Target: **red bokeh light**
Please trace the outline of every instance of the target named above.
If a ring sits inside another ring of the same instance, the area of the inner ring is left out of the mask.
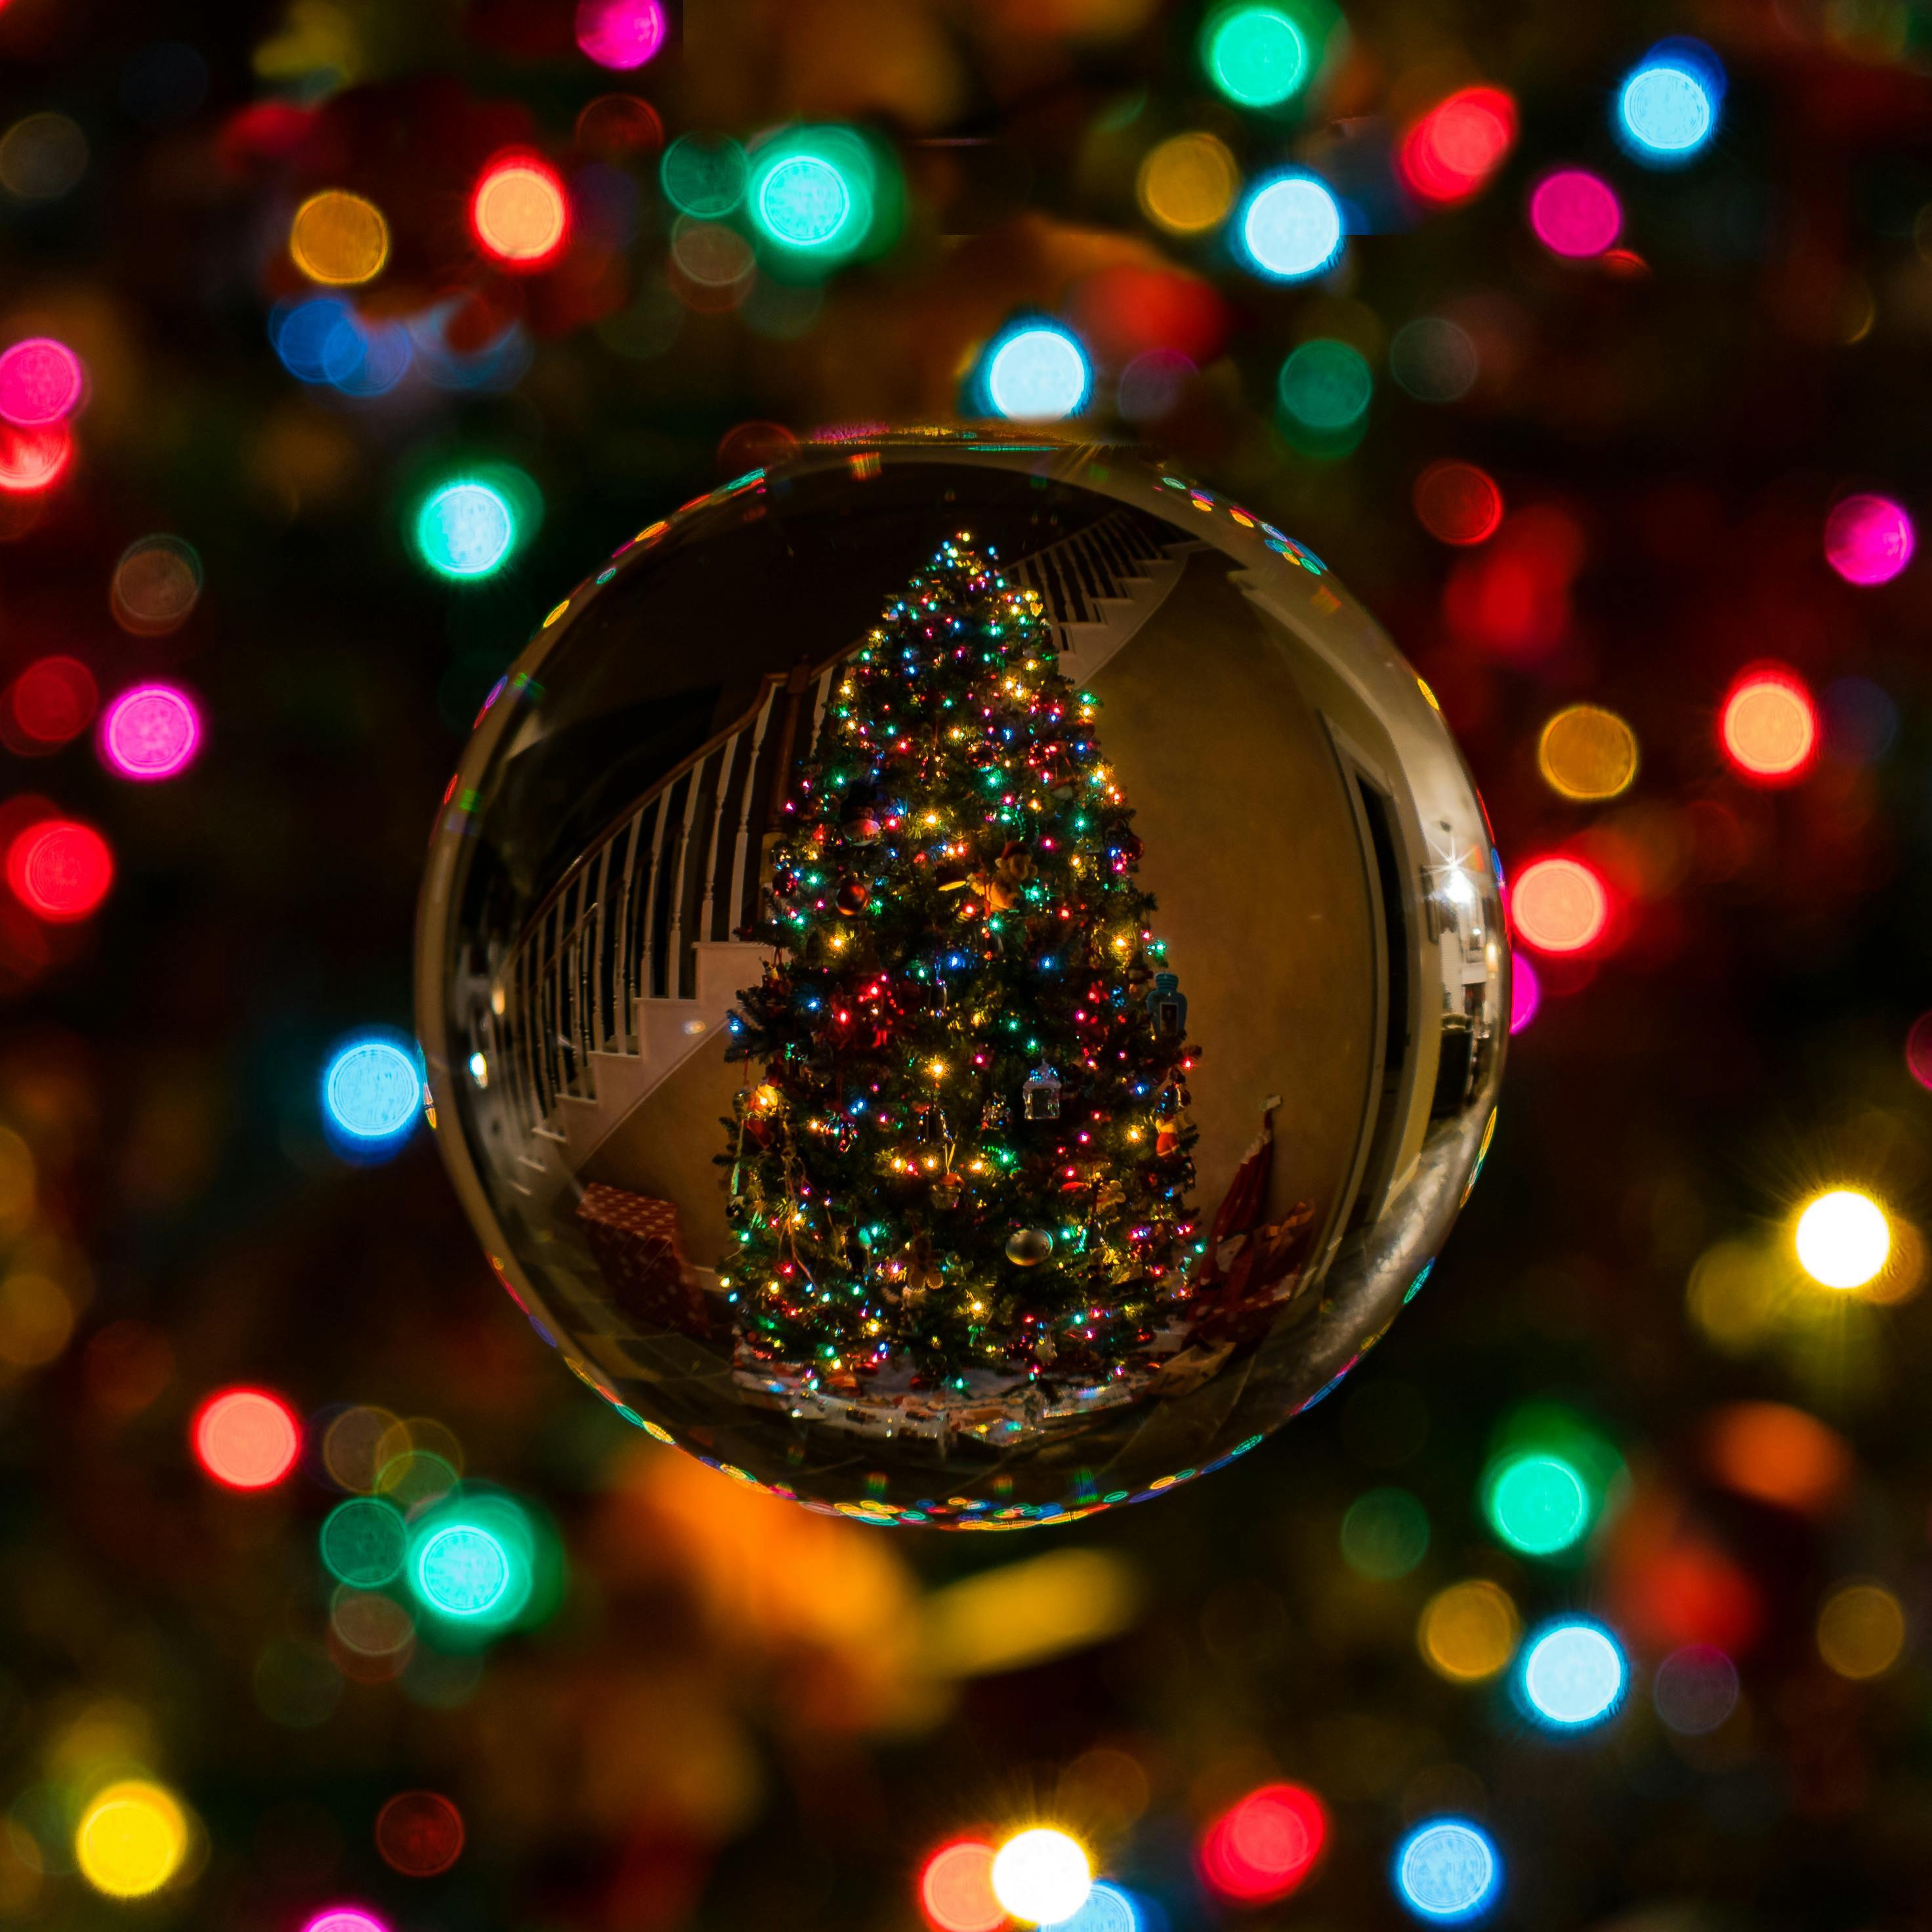
[[[99,699],[95,682],[86,666],[74,658],[57,656],[38,660],[21,671],[8,694],[11,718],[20,734],[38,749],[50,749],[68,742],[85,730],[94,716]]]
[[[74,449],[72,436],[64,424],[58,423],[40,427],[0,427],[0,491],[20,495],[33,494],[50,488],[68,469]]]
[[[993,1932],[1006,1922],[1007,1915],[993,1892],[991,1876],[995,1854],[993,1846],[978,1840],[962,1839],[946,1844],[932,1853],[922,1869],[918,1883],[919,1902],[927,1921],[938,1932]]]
[[[1601,939],[1610,922],[1610,904],[1609,891],[1600,873],[1580,860],[1567,856],[1550,856],[1532,861],[1517,872],[1510,896],[1510,918],[1517,938],[1535,950],[1552,954],[1579,953],[1588,950]]]
[[[1475,464],[1447,459],[1430,464],[1419,476],[1414,487],[1413,502],[1418,518],[1429,532],[1443,542],[1467,547],[1483,542],[1496,532],[1502,520],[1504,507],[1502,491],[1492,479]]]
[[[482,170],[472,195],[470,209],[472,231],[480,248],[497,266],[520,273],[533,272],[550,266],[563,254],[569,232],[569,204],[562,181],[555,169],[540,157],[526,152],[500,156]]]
[[[1518,660],[1538,656],[1560,643],[1571,622],[1570,586],[1585,558],[1583,533],[1574,518],[1553,506],[1538,505],[1507,516],[1483,551],[1459,562],[1444,589],[1444,616],[1453,633],[1495,657]]]
[[[1502,88],[1479,86],[1450,95],[1413,124],[1401,142],[1397,157],[1398,170],[1407,188],[1423,200],[1444,204],[1466,200],[1480,190],[1505,159],[1516,140],[1517,122],[1514,98]]]
[[[450,1868],[460,1853],[465,1840],[465,1827],[459,1810],[450,1799],[438,1793],[421,1790],[400,1792],[385,1802],[376,1820],[374,1834],[379,1853],[393,1869],[410,1876],[432,1876]]]
[[[1740,774],[1760,785],[1780,785],[1795,782],[1808,771],[1817,753],[1820,735],[1816,708],[1803,680],[1786,667],[1770,664],[1746,671],[1733,683],[1724,702],[1720,717],[1720,742],[1726,759]]]
[[[57,922],[85,919],[100,905],[112,884],[115,868],[111,849],[98,831],[77,821],[52,819],[32,824],[16,835],[8,847],[6,869],[8,884],[17,897],[42,920]]]
[[[1314,1865],[1324,1844],[1328,1828],[1325,1809],[1316,1794],[1303,1787],[1285,1783],[1263,1786],[1239,1801],[1210,1826],[1200,1841],[1200,1862],[1204,1876],[1214,1891],[1231,1901],[1250,1904],[1278,1899],[1298,1887]]]
[[[293,1411],[278,1396],[259,1388],[238,1388],[219,1391],[202,1404],[191,1422],[190,1438],[196,1458],[208,1475],[225,1486],[246,1491],[267,1488],[283,1480],[294,1467],[300,1448],[300,1427]]]

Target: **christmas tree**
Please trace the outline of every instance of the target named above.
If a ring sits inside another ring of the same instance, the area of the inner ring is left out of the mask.
[[[739,1249],[722,1266],[743,1350],[806,1388],[848,1390],[889,1366],[910,1370],[916,1388],[969,1389],[1028,1379],[1100,1383],[1127,1376],[1196,1254],[1185,1078],[1198,1055],[1185,1041],[1186,1004],[1148,924],[1155,903],[1134,879],[1141,845],[1095,731],[1096,700],[1061,676],[1036,593],[1012,586],[964,535],[944,543],[842,668],[817,752],[789,800],[772,855],[768,921],[750,931],[777,953],[733,1019],[735,1055],[760,1063],[730,1125],[730,1208]]]

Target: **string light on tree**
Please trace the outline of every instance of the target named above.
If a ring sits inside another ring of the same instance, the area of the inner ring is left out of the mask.
[[[1086,1902],[1092,1883],[1091,1867],[1085,1850],[1070,1834],[1052,1827],[1036,1827],[1020,1832],[1000,1846],[993,1861],[990,1879],[994,1894],[1010,1916],[1029,1924],[1055,1925],[1072,1917]]]
[[[1892,1246],[1890,1225],[1882,1210],[1870,1196],[1856,1190],[1840,1188],[1822,1192],[1808,1204],[1797,1219],[1794,1240],[1799,1261],[1807,1274],[1822,1286],[1847,1291],[1862,1287],[1876,1278],[1886,1265]]]

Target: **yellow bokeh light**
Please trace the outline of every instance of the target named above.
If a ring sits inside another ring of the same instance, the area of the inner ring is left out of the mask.
[[[1211,228],[1226,218],[1240,186],[1240,170],[1229,148],[1216,136],[1199,131],[1174,136],[1153,148],[1143,160],[1137,179],[1137,196],[1147,218],[1172,234],[1193,236]]]
[[[16,1367],[36,1367],[52,1360],[65,1348],[74,1330],[76,1310],[59,1283],[40,1274],[21,1271],[0,1280],[0,1360]]]
[[[390,240],[388,226],[380,210],[364,198],[343,190],[328,190],[311,196],[298,208],[290,225],[290,251],[298,267],[313,281],[330,286],[352,286],[367,282],[380,272],[389,255]]]
[[[1086,1852],[1070,1835],[1052,1827],[1035,1827],[1019,1832],[1002,1845],[994,1859],[990,1880],[995,1898],[1012,1918],[1032,1924],[1052,1924],[1072,1916],[1085,1902],[1092,1886],[1091,1868]]]
[[[1418,1642],[1425,1661],[1439,1675],[1453,1682],[1472,1683],[1496,1676],[1507,1666],[1515,1652],[1522,1628],[1516,1606],[1508,1594],[1496,1584],[1483,1580],[1472,1580],[1448,1586],[1433,1596],[1424,1607],[1418,1625]]]
[[[186,1816],[172,1795],[159,1786],[144,1780],[129,1780],[111,1786],[96,1796],[83,1813],[75,1833],[75,1859],[82,1874],[96,1889],[111,1897],[128,1898],[144,1896],[162,1887],[178,1871],[188,1852],[189,1834]]]
[[[1538,766],[1546,782],[1564,796],[1580,800],[1604,800],[1619,795],[1633,783],[1638,767],[1638,747],[1634,733],[1626,722],[1612,712],[1592,704],[1576,704],[1559,711],[1545,724],[1538,745]]]
[[[1828,1598],[1819,1614],[1816,1635],[1820,1654],[1828,1666],[1840,1676],[1855,1681],[1877,1677],[1891,1668],[1903,1650],[1906,1629],[1903,1608],[1894,1594],[1876,1583],[1853,1583],[1840,1588]]]
[[[1868,1196],[1854,1190],[1838,1188],[1820,1195],[1807,1205],[1797,1220],[1795,1239],[1798,1260],[1808,1274],[1822,1286],[1837,1289],[1855,1289],[1872,1280],[1883,1268],[1892,1250],[1891,1230],[1882,1208]]]

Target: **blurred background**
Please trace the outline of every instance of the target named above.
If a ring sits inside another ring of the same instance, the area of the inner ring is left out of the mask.
[[[1636,1931],[1920,1926],[1932,1920],[1925,1214],[1932,1211],[1928,577],[1912,554],[1932,390],[1932,14],[1914,0],[1682,0],[1678,5],[1124,0],[446,0],[204,7],[12,0],[0,8],[0,1916],[31,1925],[625,1932],[768,1924],[994,1932],[1012,1913],[1108,1932],[1498,1922]],[[1211,1483],[1024,1539],[896,1534],[782,1506],[644,1438],[567,1378],[490,1280],[422,1126],[329,1119],[322,1076],[345,1046],[408,1036],[412,901],[431,818],[476,710],[556,598],[641,527],[822,429],[1005,415],[1135,440],[1303,539],[1377,613],[1437,694],[1482,784],[1513,881],[1520,970],[1510,1078],[1486,1173],[1426,1289],[1374,1357],[1322,1406]],[[513,1613],[480,1622],[401,1565],[398,1512],[463,1496],[521,1564]],[[1066,1889],[1069,1839],[1105,1885]]]

